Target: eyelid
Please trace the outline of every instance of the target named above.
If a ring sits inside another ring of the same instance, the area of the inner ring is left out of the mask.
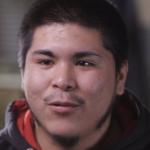
[[[54,63],[53,59],[49,58],[36,58],[35,63],[39,64],[40,65],[46,66],[50,66],[54,64]]]

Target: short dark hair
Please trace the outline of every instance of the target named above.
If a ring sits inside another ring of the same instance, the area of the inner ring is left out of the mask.
[[[32,40],[35,29],[40,26],[55,23],[59,23],[63,24],[68,23],[76,23],[83,26],[99,30],[102,34],[103,46],[113,54],[116,64],[116,68],[119,70],[121,66],[128,58],[128,41],[126,25],[125,24],[113,3],[109,1],[105,0],[37,0],[31,7],[25,16],[23,20],[22,25],[20,29],[20,34],[21,47],[18,54],[18,60],[20,68],[24,70],[25,66],[26,56],[29,49],[32,43]]]

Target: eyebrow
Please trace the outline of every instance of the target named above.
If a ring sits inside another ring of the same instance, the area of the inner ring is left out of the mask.
[[[85,52],[80,51],[82,52],[77,52],[74,56],[74,58],[78,58],[89,57],[89,56],[92,57],[92,56],[101,57],[100,55],[95,52],[91,51],[83,51]]]
[[[35,51],[34,50],[33,55],[44,55],[50,57],[54,57],[54,55],[50,50],[46,49],[40,49]]]

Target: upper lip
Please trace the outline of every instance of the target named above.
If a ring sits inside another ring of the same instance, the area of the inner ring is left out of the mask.
[[[84,100],[80,97],[76,95],[71,94],[73,95],[71,95],[63,93],[58,92],[56,93],[51,94],[44,99],[45,103],[48,105],[54,106],[57,107],[76,107],[80,106],[84,104]]]

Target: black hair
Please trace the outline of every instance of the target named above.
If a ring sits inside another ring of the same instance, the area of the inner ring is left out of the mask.
[[[126,26],[122,18],[118,12],[115,6],[112,2],[105,0],[37,0],[31,7],[25,16],[22,23],[20,30],[20,35],[21,47],[18,54],[18,60],[20,68],[24,69],[25,65],[26,57],[28,51],[32,43],[32,40],[35,29],[40,26],[55,23],[65,24],[66,23],[75,23],[87,27],[97,29],[102,34],[103,46],[113,54],[116,64],[116,68],[119,70],[121,66],[128,58],[128,42],[127,31]]]

